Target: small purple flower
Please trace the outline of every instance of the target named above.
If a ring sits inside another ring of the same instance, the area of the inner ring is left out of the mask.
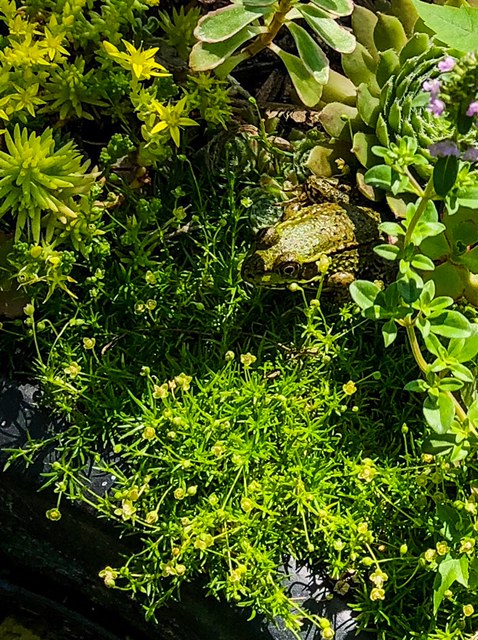
[[[441,82],[437,79],[430,79],[432,80],[428,80],[424,81],[422,86],[423,90],[430,93],[433,99],[437,97],[439,93],[441,86]]]
[[[466,116],[472,117],[478,115],[478,101],[473,101],[475,102],[471,102],[466,112]]]
[[[439,142],[431,144],[428,149],[432,156],[436,157],[459,156],[460,154],[457,146],[455,142],[451,140],[444,140]]]
[[[437,64],[438,68],[441,72],[446,72],[450,71],[454,68],[455,64],[455,60],[452,56],[447,56]]]
[[[469,147],[464,153],[462,157],[463,160],[470,162],[478,162],[478,148],[474,147]]]
[[[431,98],[431,99],[428,106],[427,105],[427,110],[431,113],[436,116],[441,116],[443,113],[445,109],[445,103],[441,100],[437,98]]]

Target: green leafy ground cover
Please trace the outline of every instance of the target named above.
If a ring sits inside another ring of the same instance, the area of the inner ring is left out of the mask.
[[[124,236],[133,212],[125,206],[115,211],[105,229],[112,253],[73,268],[77,300],[56,292],[45,305],[35,300],[26,320],[5,323],[1,340],[6,353],[21,324],[29,326],[30,338],[22,338],[25,349],[33,338],[38,346],[36,372],[52,405],[73,424],[54,441],[61,455],[47,480],[59,495],[48,517],[57,518],[63,499],[86,500],[101,514],[141,539],[141,549],[120,567],[105,567],[101,576],[108,585],[132,590],[143,603],[149,616],[185,580],[201,577],[210,592],[272,615],[282,614],[294,627],[300,615],[283,594],[277,568],[285,552],[317,566],[325,563],[337,584],[354,573],[350,596],[360,624],[386,638],[435,637],[432,602],[438,544],[457,549],[476,526],[476,497],[471,480],[476,472],[473,464],[457,466],[421,453],[422,421],[418,405],[403,391],[403,375],[414,365],[404,344],[385,350],[380,337],[347,307],[324,311],[313,296],[289,292],[258,292],[240,282],[239,265],[246,248],[248,225],[243,207],[237,206],[233,182],[201,205],[194,179],[185,183],[182,172],[182,188],[192,199],[196,229],[173,238],[158,238],[145,264],[139,259],[141,242],[158,229],[158,204],[136,200],[134,236]],[[438,625],[452,629],[450,637],[462,637],[461,628],[471,630],[472,618],[463,618],[463,608],[474,600],[459,580],[438,612]],[[113,490],[99,503],[84,489],[83,469],[90,458],[117,478]],[[169,212],[176,201],[160,182],[154,192],[163,195],[161,211]],[[21,454],[27,461],[41,444],[34,442]]]
[[[44,480],[58,495],[46,517],[58,521],[65,500],[86,501],[123,534],[134,536],[136,552],[117,567],[103,566],[99,576],[107,587],[131,591],[152,617],[169,597],[178,597],[183,580],[199,579],[208,592],[271,617],[281,615],[296,632],[308,617],[326,639],[335,635],[329,621],[311,616],[286,597],[278,569],[285,553],[329,572],[332,587],[347,597],[360,625],[381,639],[471,639],[477,627],[478,564],[474,552],[478,526],[478,483],[473,421],[443,425],[445,410],[435,418],[437,449],[450,437],[459,454],[422,446],[430,434],[419,405],[403,386],[419,374],[412,356],[400,333],[386,350],[375,324],[364,321],[353,303],[340,308],[310,291],[258,291],[241,282],[240,265],[252,241],[249,200],[267,166],[269,192],[282,197],[281,186],[298,157],[276,149],[264,130],[238,148],[216,141],[233,113],[226,83],[206,74],[183,74],[199,11],[159,13],[154,2],[110,1],[101,3],[27,2],[25,12],[10,1],[0,4],[6,30],[0,54],[5,145],[0,155],[3,292],[18,294],[21,317],[5,319],[0,334],[0,348],[12,371],[34,377],[43,387],[46,405],[68,420],[68,428],[11,455],[29,464],[42,446],[53,444],[59,457]],[[388,322],[389,329],[418,307],[416,324],[425,332],[424,314],[433,325],[471,334],[477,311],[456,304],[448,321],[433,322],[408,291],[411,279],[424,291],[410,266],[417,254],[412,243],[403,257],[401,298]],[[97,468],[116,477],[112,490],[100,499],[88,492],[85,471],[92,459]],[[388,160],[390,188],[410,186],[399,151],[392,145],[381,154]],[[361,307],[376,319],[390,310],[365,283]],[[472,406],[474,360],[460,369],[463,396]],[[434,371],[428,380],[431,400],[451,391]],[[101,121],[102,141],[94,146],[87,125],[92,118]],[[395,18],[379,34],[401,33]],[[416,205],[405,224],[415,224]],[[413,195],[426,201],[415,183]],[[434,342],[437,357],[449,363]]]

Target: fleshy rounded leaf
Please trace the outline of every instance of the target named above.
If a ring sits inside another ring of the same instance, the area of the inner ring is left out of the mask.
[[[315,6],[298,4],[295,8],[301,13],[303,17],[309,25],[325,43],[333,49],[341,53],[350,53],[355,50],[356,42],[355,36],[349,31],[337,23],[334,19],[323,17],[323,12]]]
[[[327,83],[329,74],[329,64],[326,56],[320,47],[306,30],[294,22],[289,22],[287,26],[294,39],[300,58],[310,74],[318,83],[323,84]]]
[[[301,59],[278,48],[277,54],[284,63],[294,86],[301,100],[306,106],[311,107],[315,106],[319,102],[322,91],[322,87],[309,72]]]
[[[194,32],[194,36],[200,41],[210,43],[214,43],[221,42],[230,38],[236,34],[249,24],[260,17],[260,12],[256,11],[247,10],[241,5],[234,4],[211,12],[202,17],[199,21]]]

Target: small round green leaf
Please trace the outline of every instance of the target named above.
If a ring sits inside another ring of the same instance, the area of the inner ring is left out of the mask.
[[[355,280],[350,286],[350,294],[355,303],[362,309],[366,309],[369,307],[373,306],[375,300],[380,291],[379,287],[373,283],[365,280]]]

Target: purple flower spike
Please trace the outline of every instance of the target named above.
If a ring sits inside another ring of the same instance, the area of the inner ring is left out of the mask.
[[[438,63],[438,69],[442,72],[446,72],[450,71],[454,68],[455,64],[455,60],[454,58],[450,56],[446,56],[443,60]]]
[[[456,143],[451,140],[444,140],[439,142],[431,144],[428,149],[432,156],[436,157],[459,156],[460,154]]]
[[[424,81],[422,86],[423,90],[430,93],[433,99],[437,97],[439,93],[441,86],[441,82],[437,79],[430,79],[432,80],[428,80]]]
[[[478,115],[478,101],[473,101],[475,102],[471,102],[466,112],[466,115],[472,117]]]
[[[443,113],[445,109],[445,105],[443,101],[439,99],[433,97],[430,101],[429,105],[427,106],[427,110],[436,116],[441,116]]]
[[[478,148],[474,147],[470,147],[464,153],[462,157],[463,160],[470,162],[478,162]]]

